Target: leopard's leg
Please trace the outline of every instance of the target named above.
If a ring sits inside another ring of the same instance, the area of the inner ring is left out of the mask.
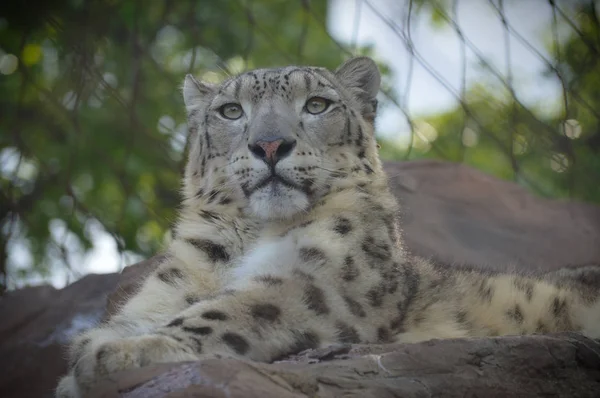
[[[573,284],[572,278],[553,278],[551,282],[545,279],[509,274],[486,275],[476,272],[447,271],[435,288],[428,288],[424,282],[418,296],[406,310],[408,314],[403,333],[398,336],[398,341],[413,342],[436,338],[471,336],[492,336],[575,331],[592,338],[600,338],[600,286]],[[421,275],[434,275],[436,271],[422,262]]]
[[[352,316],[346,309],[346,304],[334,291],[325,289],[327,282],[320,281],[315,277],[299,272],[289,277],[267,275],[257,276],[242,289],[224,293],[212,299],[202,301],[183,311],[163,327],[158,329],[152,338],[134,337],[105,344],[100,348],[101,355],[97,359],[96,369],[99,374],[105,374],[152,362],[162,362],[170,360],[176,356],[191,353],[200,357],[235,357],[267,362],[310,348],[315,348],[334,343],[357,343],[370,340],[367,335],[376,335],[376,324],[354,325],[347,320]],[[175,342],[179,343],[179,353],[174,352]]]
[[[180,238],[173,242],[170,251],[178,256],[168,255],[155,271],[147,277],[140,289],[121,309],[104,324],[83,333],[75,338],[69,348],[69,362],[71,371],[57,389],[57,396],[77,397],[89,390],[94,383],[97,375],[94,369],[99,347],[106,343],[134,336],[144,336],[152,333],[155,328],[166,323],[176,314],[205,298],[217,293],[222,287],[221,273],[214,271],[220,267],[226,267],[239,250],[230,243],[218,238],[222,235],[210,231],[205,234],[211,238]],[[191,359],[196,357],[191,354],[184,358]]]

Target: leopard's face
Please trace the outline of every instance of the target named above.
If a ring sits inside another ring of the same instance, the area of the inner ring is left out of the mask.
[[[184,91],[192,125],[198,126],[193,133],[198,134],[200,148],[196,157],[190,157],[190,163],[213,172],[208,178],[216,178],[220,172],[227,176],[226,186],[237,191],[245,212],[266,220],[290,218],[299,213],[308,211],[319,199],[328,194],[338,181],[358,172],[373,172],[369,157],[375,144],[372,132],[372,120],[375,109],[375,96],[379,83],[379,75],[373,62],[367,58],[358,58],[348,62],[334,74],[322,68],[296,67],[257,70],[240,75],[217,86],[212,86],[187,79]]]

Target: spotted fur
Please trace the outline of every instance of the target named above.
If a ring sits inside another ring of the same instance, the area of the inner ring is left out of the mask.
[[[405,253],[398,223],[398,205],[388,187],[377,152],[373,129],[380,75],[373,60],[362,57],[351,59],[334,72],[315,67],[291,67],[251,71],[214,86],[187,76],[183,89],[192,143],[184,178],[182,211],[167,256],[141,288],[107,323],[83,333],[72,342],[70,354],[71,371],[57,387],[57,397],[80,397],[89,392],[96,380],[110,373],[154,363],[193,360],[211,357],[241,357],[258,361],[272,361],[303,350],[335,343],[378,343],[413,342],[436,338],[501,335],[574,330],[595,338],[600,337],[599,268],[559,272],[540,278],[498,274],[488,275],[472,270],[444,268]]]

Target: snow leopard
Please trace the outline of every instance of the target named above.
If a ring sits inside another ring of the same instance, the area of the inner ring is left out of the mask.
[[[559,273],[548,279],[507,273],[487,274],[473,269],[445,268],[409,253],[403,241],[398,202],[391,192],[380,158],[374,128],[381,77],[376,63],[369,57],[353,57],[333,71],[321,67],[293,66],[248,71],[217,84],[200,81],[189,75],[184,79],[183,94],[191,143],[183,179],[182,201],[172,240],[158,268],[144,280],[139,290],[108,320],[74,338],[69,349],[69,372],[58,384],[56,397],[81,397],[90,392],[96,382],[111,373],[163,362],[194,361],[206,358],[237,358],[268,363],[301,351],[341,343],[410,343],[433,339],[575,331],[594,338],[600,338],[600,288]]]

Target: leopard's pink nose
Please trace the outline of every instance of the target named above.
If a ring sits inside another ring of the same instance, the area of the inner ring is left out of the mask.
[[[296,144],[296,140],[286,140],[282,138],[278,138],[271,140],[264,139],[255,141],[253,144],[249,144],[248,147],[254,156],[273,166],[282,159],[288,156],[294,148]]]

